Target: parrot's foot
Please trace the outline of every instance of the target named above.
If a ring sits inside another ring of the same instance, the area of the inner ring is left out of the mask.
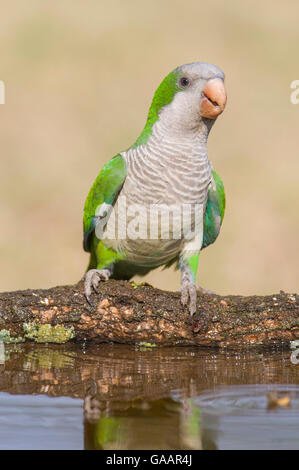
[[[216,292],[215,292],[211,290],[205,289],[199,286],[196,286],[197,292],[198,290],[201,294],[216,295]]]
[[[183,282],[182,281],[181,294],[181,302],[183,306],[186,306],[189,302],[189,310],[191,317],[196,311],[197,292],[197,288],[196,286],[193,282],[185,280],[187,281]]]
[[[96,293],[99,293],[98,289],[98,285],[99,281],[103,280],[107,280],[109,279],[111,275],[111,271],[108,269],[90,269],[85,275],[83,279],[84,279],[84,288],[85,296],[89,304],[91,305],[91,302],[90,297],[92,292],[92,288],[94,289]]]

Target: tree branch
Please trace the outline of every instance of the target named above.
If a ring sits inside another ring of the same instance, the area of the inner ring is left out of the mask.
[[[99,287],[100,293],[92,296],[93,307],[87,303],[84,295],[82,282],[72,286],[61,286],[43,290],[28,290],[0,294],[0,340],[4,330],[8,330],[11,337],[31,338],[38,342],[63,342],[74,337],[72,341],[114,342],[131,344],[138,343],[147,343],[166,346],[175,345],[184,345],[238,348],[257,346],[271,347],[276,346],[289,346],[291,340],[299,339],[299,295],[283,293],[267,296],[236,296],[198,295],[198,305],[197,312],[191,320],[187,309],[182,309],[179,293],[161,291],[146,284],[138,285],[124,281],[111,280],[101,283]]]

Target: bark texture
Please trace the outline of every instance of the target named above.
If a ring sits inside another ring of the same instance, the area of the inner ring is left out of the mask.
[[[181,345],[213,347],[244,348],[255,346],[272,347],[290,346],[290,341],[299,339],[299,295],[283,293],[266,296],[224,296],[199,294],[197,312],[191,320],[187,309],[182,308],[179,293],[162,291],[145,284],[138,285],[124,281],[109,280],[100,284],[99,288],[100,292],[92,297],[93,307],[87,303],[84,295],[82,282],[72,286],[61,286],[48,289],[19,291],[0,294],[0,337],[4,330],[9,331],[11,337],[34,338],[30,333],[30,328],[55,327],[59,325],[73,331],[73,341],[113,342],[130,344],[143,343],[167,346]],[[36,335],[35,342],[62,342],[55,334],[52,338]]]

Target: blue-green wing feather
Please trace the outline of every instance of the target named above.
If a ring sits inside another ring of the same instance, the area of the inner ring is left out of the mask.
[[[219,235],[221,225],[223,220],[225,209],[225,195],[224,186],[222,181],[218,174],[213,170],[212,174],[216,185],[211,185],[209,189],[204,221],[204,225],[203,242],[202,249],[213,243]]]

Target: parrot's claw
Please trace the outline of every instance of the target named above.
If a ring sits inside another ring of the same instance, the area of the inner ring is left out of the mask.
[[[197,291],[198,291],[202,294],[212,295],[216,295],[216,292],[211,290],[205,289],[199,286],[196,286]]]
[[[183,306],[186,306],[189,302],[189,311],[191,316],[193,316],[196,311],[197,291],[196,285],[192,282],[184,282],[180,290],[181,290],[181,302]]]
[[[85,296],[89,304],[92,305],[90,297],[92,292],[92,287],[96,293],[99,293],[98,289],[98,285],[99,281],[104,280],[108,280],[111,274],[110,270],[108,269],[100,269],[102,270],[94,269],[90,269],[85,275],[83,279],[84,279],[84,290]]]

